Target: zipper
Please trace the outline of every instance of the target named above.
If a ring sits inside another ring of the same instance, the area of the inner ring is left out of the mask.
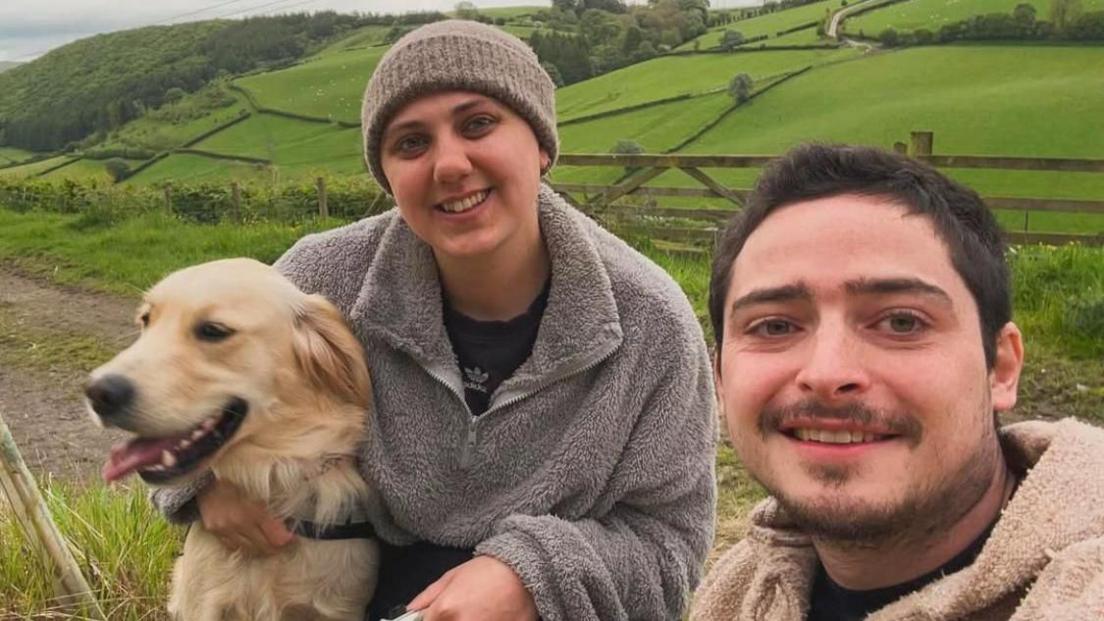
[[[429,375],[442,384],[459,400],[468,416],[467,423],[467,431],[463,446],[459,465],[461,469],[468,469],[474,461],[475,448],[478,442],[478,422],[496,411],[517,403],[551,385],[574,375],[588,371],[608,359],[620,346],[621,341],[618,340],[605,350],[589,358],[580,361],[548,376],[540,382],[527,388],[509,391],[501,394],[499,399],[495,400],[481,416],[477,417],[471,412],[464,397],[462,384],[458,388],[451,380],[452,373],[437,370],[438,366],[418,361]]]

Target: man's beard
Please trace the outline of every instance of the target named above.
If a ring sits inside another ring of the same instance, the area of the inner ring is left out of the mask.
[[[823,484],[828,500],[804,501],[786,496],[782,491],[764,483],[799,529],[813,537],[839,544],[867,547],[889,541],[906,541],[925,538],[952,525],[978,503],[992,483],[1000,460],[999,446],[993,428],[985,426],[986,430],[960,468],[952,472],[946,472],[914,489],[908,490],[902,499],[875,503],[857,503],[841,495],[833,496],[833,490],[842,491],[848,482],[860,473],[858,467],[845,465],[805,465],[806,474]],[[844,420],[867,426],[878,425],[889,430],[913,450],[919,445],[923,432],[920,422],[911,413],[878,411],[857,403],[835,408],[810,400],[783,408],[766,408],[759,418],[759,432],[765,439],[769,433],[777,433],[781,425],[791,418]]]

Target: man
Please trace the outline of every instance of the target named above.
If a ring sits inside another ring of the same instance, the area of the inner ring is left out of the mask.
[[[752,512],[750,534],[717,562],[697,595],[693,620],[788,619],[1104,619],[1104,431],[1070,419],[1055,423],[1032,422],[998,428],[996,414],[1014,407],[1023,359],[1021,334],[1011,319],[1009,279],[999,227],[976,194],[921,163],[876,149],[803,145],[766,169],[742,214],[725,233],[714,262],[709,305],[716,338],[715,376],[732,443],[749,472],[771,495]]]

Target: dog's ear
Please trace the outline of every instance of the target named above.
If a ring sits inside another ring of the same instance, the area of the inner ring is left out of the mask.
[[[340,313],[328,300],[318,295],[308,295],[297,316],[294,348],[297,362],[307,378],[321,389],[329,391],[347,402],[369,407],[371,400],[371,386],[361,344],[349,330]]]

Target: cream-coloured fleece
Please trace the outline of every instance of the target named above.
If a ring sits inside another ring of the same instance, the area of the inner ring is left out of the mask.
[[[1000,433],[1005,456],[1021,483],[973,565],[940,579],[868,616],[868,621],[938,621],[953,620],[1068,621],[1104,619],[1104,430],[1069,418],[1055,423],[1032,421],[1005,426]],[[768,499],[754,509],[749,535],[725,554],[712,569],[698,592],[691,616],[692,621],[731,621],[738,620],[801,621],[806,615],[817,559],[809,538],[797,530],[774,499]]]

